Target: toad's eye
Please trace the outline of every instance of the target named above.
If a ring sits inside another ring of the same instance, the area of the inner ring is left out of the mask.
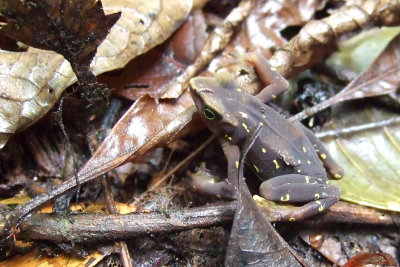
[[[217,116],[216,116],[215,112],[210,109],[211,108],[205,107],[203,110],[203,114],[206,119],[211,120],[215,120]]]

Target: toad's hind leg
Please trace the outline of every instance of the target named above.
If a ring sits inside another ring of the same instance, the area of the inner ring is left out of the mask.
[[[289,174],[276,177],[262,183],[260,187],[260,193],[263,198],[273,201],[296,203],[307,203],[302,206],[296,207],[291,207],[285,210],[284,219],[289,220],[300,220],[320,213],[324,211],[335,203],[340,199],[340,190],[335,186],[326,184],[324,179],[318,178],[297,174]]]

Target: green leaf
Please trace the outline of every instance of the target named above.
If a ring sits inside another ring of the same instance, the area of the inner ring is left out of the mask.
[[[375,58],[384,50],[387,45],[400,31],[400,27],[384,27],[379,29],[375,28],[361,33],[348,40],[345,41],[340,44],[339,51],[333,54],[328,61],[330,64],[339,65],[353,70],[358,73],[360,73],[369,67]]]
[[[335,129],[341,131],[338,137],[320,137],[327,147],[331,154],[345,170],[346,174],[341,180],[333,181],[333,183],[338,185],[342,192],[341,198],[344,200],[367,206],[388,210],[396,211],[400,211],[400,129],[399,116],[397,113],[364,104],[362,105],[348,105],[339,112],[333,123]],[[397,122],[382,127],[368,128],[361,130],[364,126],[373,124],[379,122],[388,122],[394,118]],[[343,129],[354,129],[355,124],[360,129],[347,133],[343,133]],[[320,136],[328,132],[320,132]]]

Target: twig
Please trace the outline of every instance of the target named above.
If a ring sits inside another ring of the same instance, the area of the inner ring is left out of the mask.
[[[101,180],[104,191],[103,195],[105,196],[106,203],[108,211],[111,214],[118,214],[118,210],[117,210],[110,186],[109,181],[106,176],[107,175],[102,175]],[[130,255],[128,247],[125,241],[119,241],[118,243],[119,247],[119,251],[122,264],[125,267],[133,267],[132,263],[132,259]]]
[[[155,189],[162,183],[183,166],[198,154],[209,144],[217,137],[218,133],[215,133],[209,137],[206,141],[195,150],[191,153],[183,160],[173,168],[166,174],[162,177],[147,190],[151,191]]]
[[[106,215],[98,214],[61,215],[53,214],[34,214],[25,221],[21,223],[21,230],[19,237],[30,240],[48,240],[56,242],[90,242],[118,240],[125,240],[136,236],[159,233],[167,233],[224,224],[232,221],[236,207],[236,202],[228,202],[215,205],[181,210],[168,213],[151,213]],[[367,224],[385,226],[391,226],[400,221],[400,214],[396,213],[385,212],[370,208],[344,202],[339,202],[328,209],[326,213],[300,222],[303,223],[321,224],[334,223],[353,223],[365,225]],[[5,222],[0,221],[0,225]]]
[[[118,240],[125,240],[136,236],[159,233],[167,233],[222,224],[231,221],[235,208],[235,202],[230,202],[212,206],[207,206],[199,208],[186,209],[167,213],[150,213],[105,215],[99,214],[60,215],[52,214],[34,214],[21,224],[21,232],[19,237],[26,239],[48,240],[55,242],[92,242]]]
[[[337,137],[342,136],[348,134],[353,134],[362,131],[371,130],[388,126],[391,126],[400,123],[400,117],[396,117],[385,120],[359,125],[347,127],[345,128],[326,131],[320,132],[321,133],[316,133],[316,136],[321,139],[323,138],[332,137]]]

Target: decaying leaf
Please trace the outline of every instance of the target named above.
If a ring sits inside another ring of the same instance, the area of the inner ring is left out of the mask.
[[[368,266],[366,260],[370,257],[372,266],[397,266],[395,258],[396,254],[396,249],[393,245],[395,244],[389,236],[391,231],[387,228],[375,228],[351,226],[347,227],[339,226],[327,227],[322,225],[319,227],[305,225],[302,227],[297,227],[301,238],[308,244],[313,245],[313,242],[318,239],[318,247],[313,246],[313,248],[323,255],[333,263],[339,266],[345,266],[346,262],[352,262],[352,257],[355,257],[353,262],[357,262],[357,257],[359,265],[348,265],[351,266]],[[377,257],[378,255],[374,252],[382,252],[381,257]],[[361,257],[360,251],[367,253]]]
[[[324,7],[326,1],[305,1],[301,0],[297,1],[286,0],[284,1],[256,1],[255,6],[256,6],[247,18],[245,24],[246,30],[239,33],[239,34],[244,35],[239,37],[242,45],[245,39],[251,51],[256,50],[261,50],[263,55],[268,58],[272,55],[271,49],[284,46],[288,41],[282,36],[282,29],[293,26],[300,27],[302,26],[315,16],[315,12]]]
[[[333,67],[338,66],[342,66],[353,71],[358,74],[366,70],[372,63],[383,51],[387,46],[400,32],[400,26],[395,27],[385,27],[368,29],[347,40],[341,41],[339,46],[339,50],[330,56],[327,62],[328,65]]]
[[[8,139],[17,131],[26,128],[45,114],[55,103],[65,88],[75,82],[76,78],[68,61],[56,53],[33,48],[29,48],[26,52],[13,52],[0,50],[0,147],[4,146]],[[107,14],[121,11],[121,17],[114,26],[105,40],[99,47],[91,65],[92,70],[95,75],[118,68],[122,68],[129,60],[162,42],[175,31],[189,14],[192,9],[201,3],[189,1],[172,1],[168,0],[140,1],[132,0],[122,1],[103,0],[103,11]]]
[[[400,4],[398,1],[376,0],[370,0],[366,1],[361,1],[356,5],[348,5],[341,8],[328,17],[321,20],[314,20],[306,24],[301,30],[298,35],[293,38],[283,47],[276,51],[270,61],[271,65],[275,66],[284,77],[291,77],[296,74],[323,60],[330,53],[336,49],[336,43],[341,36],[361,29],[368,26],[390,26],[399,25],[400,19],[398,15],[400,11]]]
[[[400,80],[400,67],[398,63],[400,59],[400,34],[395,38],[393,39],[377,59],[373,61],[369,68],[350,83],[336,96],[339,101],[346,101],[346,100],[363,98],[388,94],[394,92],[398,87]]]
[[[394,259],[394,257],[387,253],[372,253],[365,252],[358,254],[350,259],[349,260],[343,267],[355,267],[365,265],[387,266],[398,266],[398,262]]]
[[[400,59],[400,34],[392,40],[381,54],[372,63],[367,69],[351,82],[341,91],[337,94],[329,99],[306,110],[301,112],[290,118],[291,121],[302,120],[308,116],[310,116],[323,109],[339,102],[363,98],[389,94],[395,92],[400,81],[400,67],[398,63]]]
[[[120,12],[107,15],[104,14],[101,1],[87,0],[55,1],[49,2],[47,1],[39,0],[34,2],[12,1],[5,1],[0,7],[1,13],[11,20],[5,26],[0,29],[0,33],[35,48],[53,51],[64,56],[70,63],[74,72],[77,76],[80,83],[93,83],[97,81],[92,73],[89,66],[96,52],[98,47],[106,37],[110,29],[120,17]]]
[[[197,55],[199,55],[207,36],[204,16],[201,11],[193,13],[182,26],[167,42],[132,60],[127,64],[125,68],[116,74],[110,73],[106,73],[98,77],[99,81],[107,84],[111,84],[115,90],[113,94],[125,97],[134,101],[145,94],[148,94],[157,99],[165,92],[168,83],[174,78],[183,72],[189,64],[193,63]]]
[[[341,190],[341,198],[348,201],[376,208],[396,211],[400,211],[400,200],[398,192],[400,192],[400,173],[398,168],[400,156],[400,129],[398,123],[397,124],[341,135],[334,138],[327,137],[322,139],[330,152],[335,159],[346,171],[344,178],[333,182],[339,186]],[[335,117],[333,125],[338,128],[382,121],[398,116],[398,114],[387,111],[380,110],[371,106],[364,105],[363,107],[354,106],[345,111],[341,112]]]

